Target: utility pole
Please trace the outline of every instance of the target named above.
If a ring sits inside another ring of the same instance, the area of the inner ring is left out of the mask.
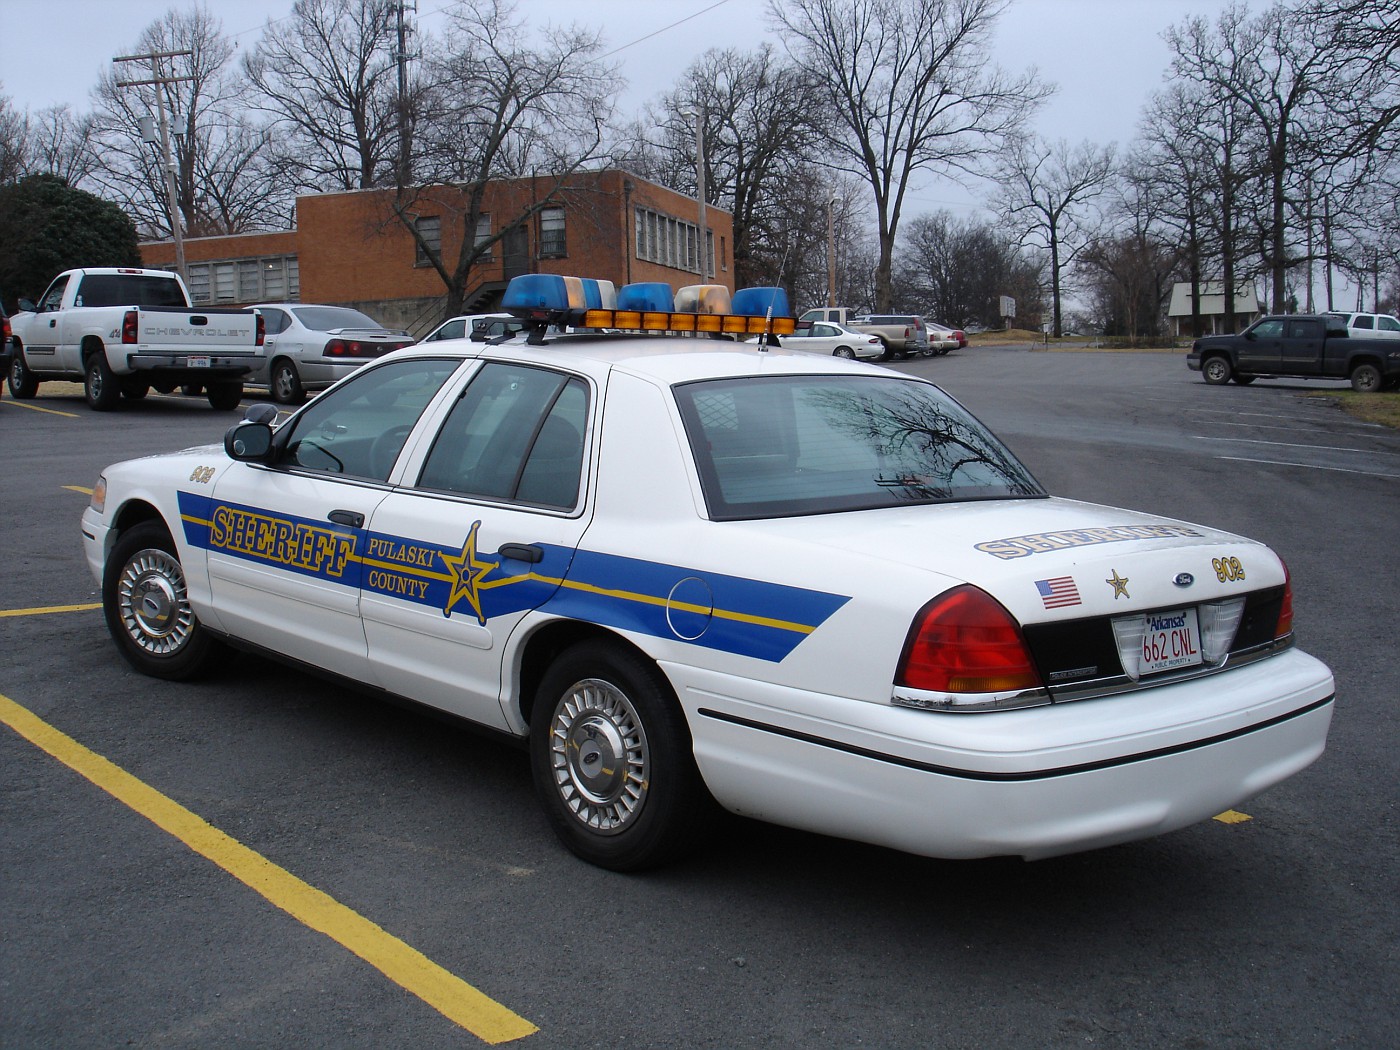
[[[400,187],[407,186],[411,177],[411,145],[409,132],[407,63],[409,58],[406,41],[411,28],[407,25],[405,17],[408,4],[401,1],[395,5],[397,36],[397,51],[395,58],[397,65],[398,90],[397,109],[399,148],[397,182]]]
[[[170,223],[175,250],[175,268],[181,279],[185,278],[185,255],[174,164],[171,153],[169,128],[163,98],[163,90],[166,85],[193,80],[192,76],[164,76],[161,71],[161,60],[194,56],[192,49],[113,58],[113,63],[150,62],[152,73],[151,80],[116,80],[116,86],[124,88],[154,85],[157,107],[164,177]]]

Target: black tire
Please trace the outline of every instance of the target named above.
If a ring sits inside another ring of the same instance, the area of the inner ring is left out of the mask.
[[[24,359],[22,347],[15,344],[7,378],[7,385],[12,396],[17,399],[26,400],[34,398],[39,390],[39,382],[28,369]]]
[[[690,734],[676,697],[659,667],[620,645],[583,641],[560,654],[543,677],[533,705],[530,735],[531,766],[537,794],[556,833],[571,851],[588,862],[614,871],[634,871],[667,863],[698,846],[717,809],[704,786],[694,760]]]
[[[107,559],[103,576],[103,607],[107,626],[122,655],[138,672],[161,679],[184,681],[206,671],[221,646],[199,622],[189,603],[184,574],[173,541],[162,523],[148,520],[129,529],[119,537]]]
[[[121,396],[129,400],[141,400],[148,396],[151,388],[148,383],[125,379],[120,383]]]
[[[853,348],[842,346],[834,349],[833,356],[849,359],[854,359],[855,355]]]
[[[239,381],[222,381],[209,384],[207,391],[207,398],[212,408],[219,411],[231,411],[237,408],[241,402],[244,394],[243,383]]]
[[[196,397],[204,395],[204,388],[202,384],[187,383],[181,385],[180,391],[185,396]]]
[[[98,350],[87,357],[84,363],[84,388],[85,398],[89,406],[96,411],[110,411],[119,404],[121,397],[121,384],[108,364],[104,351]]]
[[[1219,355],[1214,355],[1205,359],[1202,363],[1202,373],[1204,381],[1211,385],[1222,385],[1228,383],[1233,373],[1232,366],[1227,358]]]
[[[269,376],[269,388],[272,399],[277,403],[289,405],[301,405],[305,399],[305,391],[295,365],[289,360],[282,358],[273,363]]]
[[[1357,365],[1352,371],[1350,377],[1351,386],[1354,391],[1365,393],[1373,393],[1378,392],[1383,388],[1384,378],[1378,366],[1368,362]]]
[[[1232,376],[1233,382],[1239,385],[1248,385],[1254,382],[1258,376],[1243,374],[1237,372]]]

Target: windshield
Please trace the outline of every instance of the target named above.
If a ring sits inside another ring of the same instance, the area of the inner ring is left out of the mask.
[[[83,277],[75,302],[76,306],[98,307],[115,306],[137,306],[186,308],[188,304],[180,284],[173,276],[160,276],[136,274],[88,274]]]
[[[305,328],[315,331],[329,331],[348,328],[382,330],[383,326],[368,316],[356,310],[345,307],[332,307],[311,306],[294,308],[292,312]]]
[[[930,384],[905,379],[855,376],[788,376],[695,382],[675,389],[711,518],[718,520],[790,516],[916,504],[1045,496],[1045,492],[1013,455],[961,406]]]

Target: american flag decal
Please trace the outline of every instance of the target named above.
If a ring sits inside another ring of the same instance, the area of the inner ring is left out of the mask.
[[[1040,594],[1045,609],[1053,609],[1082,604],[1080,595],[1072,577],[1060,577],[1035,581],[1035,585]]]

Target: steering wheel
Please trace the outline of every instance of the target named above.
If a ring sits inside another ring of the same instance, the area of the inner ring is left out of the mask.
[[[379,480],[385,480],[393,466],[396,459],[411,428],[409,424],[401,424],[391,428],[375,438],[371,446],[369,460],[372,476]]]

